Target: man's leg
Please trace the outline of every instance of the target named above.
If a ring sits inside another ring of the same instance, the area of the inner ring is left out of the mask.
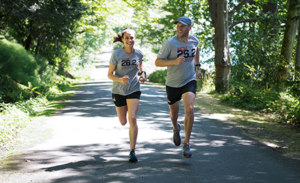
[[[169,105],[170,111],[170,118],[172,122],[173,128],[173,141],[176,146],[179,146],[181,144],[180,129],[180,125],[177,123],[179,110],[179,101],[177,101],[177,102],[171,105]]]
[[[178,130],[177,127],[178,127],[177,124],[179,109],[179,101],[177,101],[177,102],[171,105],[169,105],[170,113],[169,112],[170,116],[170,117],[173,127],[174,130]]]
[[[192,92],[187,92],[182,95],[184,104],[185,117],[184,122],[185,132],[185,136],[184,143],[189,143],[191,134],[194,121],[194,108],[195,94]]]

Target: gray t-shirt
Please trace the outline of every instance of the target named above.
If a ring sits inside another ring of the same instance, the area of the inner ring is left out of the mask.
[[[129,80],[128,84],[126,85],[120,82],[113,81],[112,89],[112,93],[121,95],[125,96],[137,91],[140,91],[140,84],[138,79],[138,75],[137,75],[139,71],[138,67],[139,63],[143,60],[143,54],[140,50],[134,49],[134,53],[132,54],[128,54],[123,50],[125,49],[121,48],[113,52],[113,53],[110,60],[110,64],[115,65],[116,65],[115,74],[117,76],[121,78],[125,75],[128,75],[130,79]]]
[[[194,36],[190,35],[189,37],[189,41],[187,42],[182,42],[178,39],[176,34],[175,36],[171,38],[164,42],[157,56],[159,58],[169,60],[174,60],[178,57],[182,55],[186,56],[185,57],[185,62],[181,65],[179,65],[167,66],[167,74],[166,85],[172,87],[178,88],[183,86],[187,84],[189,82],[193,80],[196,80],[196,76],[194,62],[194,58],[196,54],[198,43],[198,39]]]

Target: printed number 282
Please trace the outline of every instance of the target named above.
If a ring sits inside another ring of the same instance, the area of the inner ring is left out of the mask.
[[[126,60],[128,61],[122,61],[122,66],[125,66],[136,65],[136,60],[132,60],[132,64],[130,61],[130,60]]]

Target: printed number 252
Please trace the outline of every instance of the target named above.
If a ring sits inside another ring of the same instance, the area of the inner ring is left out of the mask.
[[[192,55],[190,56],[189,54],[189,50],[183,50],[185,51],[181,50],[179,50],[178,49],[177,54],[178,52],[177,57],[179,57],[184,54],[185,59],[186,58],[190,57],[194,57],[195,55],[195,49],[190,50],[192,51]]]

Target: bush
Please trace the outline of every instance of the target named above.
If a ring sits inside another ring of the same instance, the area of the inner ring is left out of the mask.
[[[22,100],[27,100],[33,97],[33,93],[25,89],[23,89],[27,87],[22,88],[9,77],[0,74],[0,103],[5,102],[5,103],[16,102]]]
[[[266,113],[271,113],[275,115],[280,121],[290,123],[300,123],[300,101],[298,96],[296,97],[289,93],[285,92],[280,93],[276,91],[251,88],[243,86],[236,86],[228,93],[230,94],[224,95],[220,100],[236,107],[251,110],[255,110]]]
[[[28,82],[34,83],[38,83],[39,78],[37,70],[37,65],[38,65],[34,57],[24,49],[22,45],[16,43],[10,42],[5,39],[1,39],[0,42],[0,73],[3,75],[9,75],[11,79],[17,82],[27,86]]]
[[[157,70],[151,73],[148,77],[149,81],[152,82],[156,83],[165,84],[167,75],[167,69],[163,69],[165,70]]]
[[[210,73],[209,73],[205,70],[201,70],[203,76],[201,79],[197,79],[197,91],[205,91],[212,90],[213,84],[214,86],[213,81]],[[150,82],[158,83],[163,84],[165,84],[167,76],[167,69],[163,70],[157,70],[151,73],[148,77]]]

